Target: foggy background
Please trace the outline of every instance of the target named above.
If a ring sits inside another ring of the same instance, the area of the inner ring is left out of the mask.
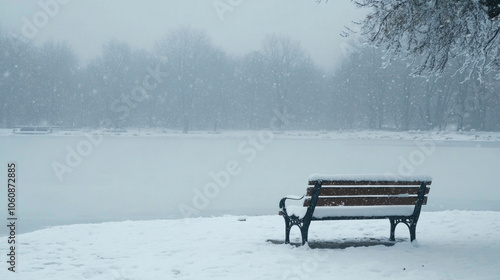
[[[181,218],[180,205],[193,203],[194,191],[211,182],[210,172],[223,171],[229,161],[236,160],[244,169],[199,215],[276,215],[279,199],[285,195],[303,193],[310,173],[397,173],[402,159],[419,151],[418,143],[391,138],[374,141],[372,135],[364,130],[407,131],[406,140],[420,137],[423,130],[431,137],[443,131],[458,131],[460,135],[475,137],[477,131],[500,131],[500,101],[497,80],[485,73],[482,82],[469,78],[459,71],[460,61],[452,61],[443,76],[425,79],[412,76],[407,61],[396,61],[383,69],[382,51],[360,44],[355,34],[341,36],[365,14],[349,1],[254,1],[137,1],[0,1],[0,150],[2,159],[18,161],[21,232],[25,232],[53,225],[115,220]],[[475,210],[498,210],[498,141],[487,142],[468,140],[435,142],[437,149],[415,168],[414,174],[430,174],[434,179],[428,205],[424,210],[470,209]],[[60,178],[55,163],[68,164],[68,155],[86,142],[85,133],[105,136],[101,143],[92,147],[78,164]],[[263,130],[277,137],[256,154],[255,160],[248,162],[239,149],[240,145],[255,140]],[[12,134],[12,128],[22,126],[52,126],[57,133],[37,136]],[[341,130],[360,131],[352,140],[329,139],[328,134]],[[314,135],[297,133],[297,140],[282,132],[299,130],[321,131]],[[221,132],[196,134],[192,131]],[[0,195],[7,197],[2,187]]]
[[[0,71],[1,126],[8,128],[26,125],[42,125],[69,128],[103,128],[156,127],[183,130],[256,129],[267,128],[275,113],[293,112],[295,119],[285,125],[287,129],[335,130],[342,129],[429,130],[500,130],[500,100],[493,74],[485,75],[482,83],[459,72],[460,61],[451,62],[447,73],[440,78],[423,79],[411,76],[405,61],[397,61],[382,70],[382,51],[359,44],[355,33],[347,37],[342,36],[364,13],[348,1],[323,3],[312,1],[238,1],[152,1],[146,3],[115,1],[53,1],[42,2],[1,2],[0,22],[2,26],[0,37],[1,54]],[[278,124],[277,129],[283,129],[285,124]]]

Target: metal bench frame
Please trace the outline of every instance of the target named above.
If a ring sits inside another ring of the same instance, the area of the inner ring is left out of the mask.
[[[290,231],[293,226],[298,226],[300,230],[302,239],[302,245],[308,242],[308,232],[311,221],[338,220],[378,219],[383,219],[388,218],[390,222],[390,241],[395,241],[395,231],[396,227],[400,222],[405,224],[409,227],[411,241],[416,240],[416,228],[426,193],[427,186],[431,184],[431,181],[426,181],[418,182],[420,185],[418,192],[414,210],[412,214],[408,216],[394,215],[378,216],[331,216],[319,218],[315,218],[313,214],[317,204],[323,184],[334,185],[352,185],[352,181],[333,181],[317,180],[315,181],[310,181],[308,185],[314,185],[313,191],[311,197],[306,213],[303,218],[293,215],[289,216],[287,213],[285,203],[287,199],[297,200],[301,200],[304,196],[300,198],[285,197],[280,200],[279,206],[281,210],[280,213],[284,218],[285,222],[285,243],[290,243]],[[391,181],[369,181],[359,182],[359,181],[354,184],[359,185],[363,184],[368,185],[416,185],[417,182]]]

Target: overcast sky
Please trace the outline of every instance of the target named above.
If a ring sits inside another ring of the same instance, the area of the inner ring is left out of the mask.
[[[349,40],[339,36],[346,26],[353,26],[352,22],[361,19],[365,11],[356,8],[350,0],[331,0],[326,3],[317,4],[315,0],[155,0],[136,1],[128,0],[0,0],[0,21],[5,28],[12,32],[32,38],[37,44],[51,39],[57,41],[67,41],[84,61],[99,55],[103,44],[112,39],[129,42],[134,48],[152,48],[157,40],[165,36],[168,31],[180,26],[189,26],[206,30],[216,45],[233,54],[240,54],[259,49],[265,35],[273,33],[287,34],[300,41],[318,65],[329,68],[339,61],[350,47]],[[44,8],[40,3],[58,3]]]

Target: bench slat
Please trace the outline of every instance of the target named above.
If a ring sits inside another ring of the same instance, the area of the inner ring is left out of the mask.
[[[418,198],[416,197],[326,197],[319,197],[316,206],[369,206],[392,205],[416,205]],[[304,207],[308,207],[312,198],[307,198],[304,202]],[[425,205],[427,201],[427,197],[424,197],[422,205]]]
[[[420,184],[424,183],[427,185],[431,185],[432,181],[397,181],[383,180],[379,181],[365,180],[339,180],[331,181],[327,180],[323,180],[321,181],[323,186],[328,185],[422,185]],[[314,185],[319,182],[317,181],[309,181],[308,185]]]
[[[417,195],[420,187],[321,187],[319,196],[338,196],[361,195],[399,195],[404,194],[413,195]],[[306,196],[312,196],[314,188],[312,187],[307,188]],[[430,189],[431,188],[427,187],[425,194],[429,193]]]

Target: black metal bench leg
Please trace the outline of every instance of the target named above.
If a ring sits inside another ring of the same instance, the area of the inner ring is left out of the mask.
[[[302,241],[302,245],[306,245],[304,244],[308,242],[308,232],[310,224],[310,221],[304,221],[303,225],[300,229],[301,231]]]
[[[417,221],[411,220],[409,225],[408,225],[410,232],[410,236],[411,242],[415,240],[416,238],[416,227]]]
[[[391,241],[395,241],[395,231],[396,227],[399,222],[392,218],[389,218],[390,224],[390,238],[389,240]]]
[[[308,229],[304,228],[301,228],[302,244],[302,245],[306,245],[304,244],[307,243],[308,235]]]
[[[292,225],[289,218],[285,217],[285,244],[289,244],[290,242],[290,233]]]

